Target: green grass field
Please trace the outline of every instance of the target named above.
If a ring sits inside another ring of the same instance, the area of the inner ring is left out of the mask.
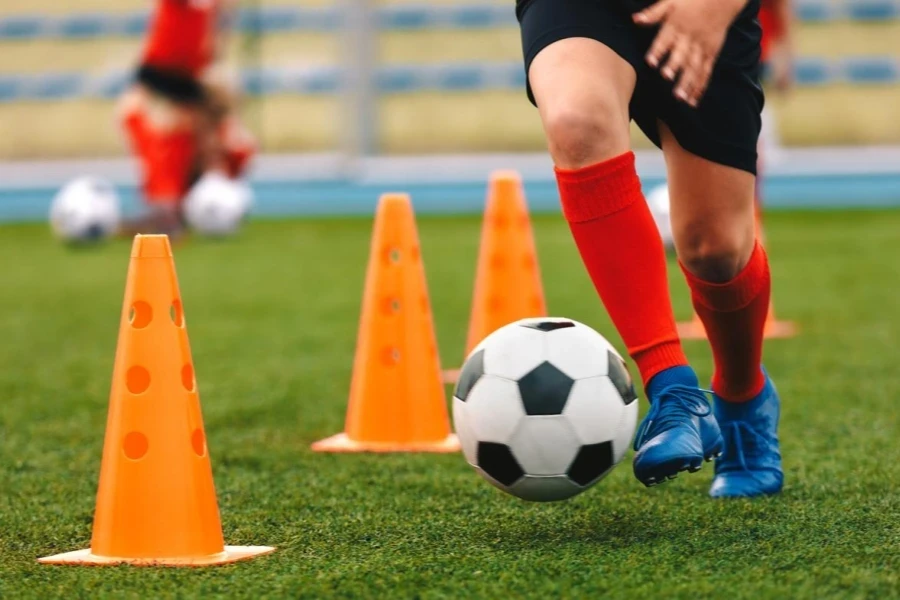
[[[0,227],[0,483],[0,598],[374,597],[434,598],[575,597],[883,598],[900,596],[900,462],[897,458],[900,318],[895,297],[900,274],[900,212],[773,213],[767,221],[777,315],[798,322],[802,336],[769,343],[765,359],[784,400],[782,429],[787,485],[781,497],[756,501],[711,501],[706,495],[712,468],[648,491],[631,474],[630,455],[606,480],[574,500],[552,505],[529,504],[501,493],[479,478],[460,455],[313,455],[309,443],[342,429],[371,224],[369,220],[257,222],[229,243],[193,240],[175,250],[226,543],[277,545],[277,553],[245,563],[199,570],[38,566],[37,557],[88,547],[129,246],[121,241],[90,250],[69,250],[53,242],[45,226]],[[463,349],[480,223],[476,218],[422,219],[420,233],[444,366],[456,366]],[[534,220],[550,312],[587,322],[622,346],[602,312],[560,216],[540,216]],[[709,378],[711,363],[704,342],[685,343],[702,378]],[[678,317],[690,316],[686,290],[675,267],[670,272]]]

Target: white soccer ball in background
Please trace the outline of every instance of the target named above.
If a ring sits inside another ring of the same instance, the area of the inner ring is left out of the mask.
[[[646,198],[649,208],[656,224],[665,247],[668,249],[674,248],[674,242],[672,228],[670,218],[670,199],[667,185],[663,184],[652,189]]]
[[[227,236],[236,233],[251,210],[253,201],[251,188],[244,182],[234,180],[219,172],[211,172],[204,175],[192,188],[185,201],[184,212],[187,223],[194,230],[202,235],[217,236]]]
[[[569,319],[557,318],[532,318],[511,323],[489,335],[470,354],[462,368],[453,398],[453,420],[466,460],[486,479],[498,488],[523,499],[534,501],[557,501],[577,495],[597,483],[622,460],[634,435],[638,414],[638,403],[631,376],[621,356],[605,338],[590,327]]]
[[[120,199],[114,186],[108,181],[102,178],[91,176],[84,176],[71,181],[61,188],[52,201],[49,216],[51,227],[56,236],[68,242],[86,242],[97,241],[108,237],[114,233],[120,223]]]

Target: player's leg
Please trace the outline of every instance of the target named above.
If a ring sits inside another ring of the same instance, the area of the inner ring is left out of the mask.
[[[246,176],[257,150],[256,142],[253,136],[235,115],[230,115],[218,122],[210,121],[201,128],[201,147],[199,159],[202,172],[207,172],[213,170],[220,171],[232,179],[239,179]]]
[[[184,228],[181,216],[181,204],[187,189],[197,150],[196,110],[188,106],[181,106],[158,96],[141,86],[135,86],[124,95],[119,108],[120,122],[130,142],[132,150],[139,162],[141,171],[141,188],[147,209],[146,213],[123,224],[122,231],[126,236],[137,233],[166,233],[173,236],[182,233]]]
[[[715,368],[712,383],[715,413],[725,439],[725,452],[716,464],[716,477],[711,492],[712,496],[750,496],[778,492],[783,481],[777,435],[779,404],[777,394],[761,363],[764,329],[770,298],[770,272],[765,252],[756,235],[755,212],[755,177],[752,171],[716,163],[686,150],[664,125],[661,132],[669,176],[672,227],[679,260],[690,288],[693,305],[705,328],[712,348]]]
[[[631,52],[622,34],[628,24],[599,2],[533,0],[521,17],[530,88],[542,120],[556,172],[563,211],[585,265],[601,299],[642,376],[652,409],[638,436],[639,451],[635,461],[635,475],[648,486],[675,476],[679,471],[699,469],[705,454],[698,430],[698,416],[710,412],[693,371],[689,367],[677,335],[669,294],[664,249],[651,214],[644,200],[630,147],[629,106],[636,82],[635,68],[622,55],[630,55],[640,63],[641,52]],[[614,52],[605,42],[618,46]],[[585,37],[564,37],[576,33]]]

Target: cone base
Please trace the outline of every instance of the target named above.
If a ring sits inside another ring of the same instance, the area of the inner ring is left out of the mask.
[[[445,384],[457,384],[461,370],[459,369],[448,369],[443,371],[442,372],[442,382]]]
[[[764,331],[764,338],[790,338],[796,336],[798,332],[798,329],[795,323],[790,321],[770,321],[766,323]]]
[[[206,566],[230,563],[273,552],[276,548],[265,546],[225,546],[224,552],[218,554],[188,558],[127,558],[100,556],[92,554],[90,549],[75,551],[37,559],[41,564],[66,565],[92,565],[96,566],[126,564],[137,566]]]
[[[455,434],[450,434],[443,440],[431,442],[411,442],[407,443],[399,442],[357,441],[348,437],[346,433],[341,433],[311,444],[312,451],[321,452],[369,452],[380,453],[413,452],[450,453],[460,451],[460,444]]]
[[[764,330],[764,338],[769,339],[783,339],[793,337],[797,335],[798,329],[795,323],[790,321],[767,321]],[[706,339],[706,332],[701,322],[697,321],[677,323],[678,335],[683,339]]]

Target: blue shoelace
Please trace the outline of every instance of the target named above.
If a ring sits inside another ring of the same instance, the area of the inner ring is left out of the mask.
[[[637,451],[643,444],[651,428],[655,429],[654,437],[659,433],[670,429],[673,425],[683,422],[685,413],[700,418],[708,416],[712,411],[707,395],[713,392],[700,388],[679,384],[673,384],[662,389],[653,403],[648,414],[642,422],[635,437],[634,450]]]
[[[719,422],[726,442],[725,450],[717,466],[717,472],[742,470],[747,471],[752,470],[748,467],[745,454],[751,458],[765,456],[769,449],[769,440],[758,432],[746,421]]]

